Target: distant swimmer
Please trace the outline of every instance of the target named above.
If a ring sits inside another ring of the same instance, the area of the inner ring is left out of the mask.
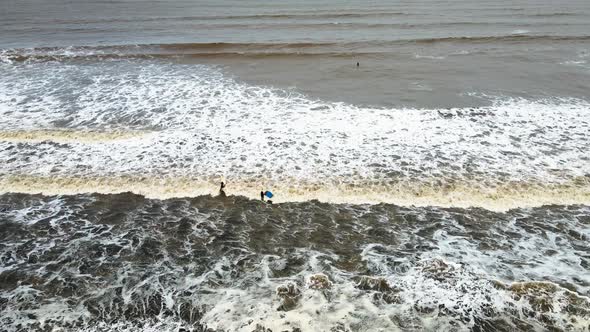
[[[225,190],[224,192],[225,187],[225,183],[223,182],[222,181],[220,187],[219,192],[219,196],[225,197],[226,195]]]

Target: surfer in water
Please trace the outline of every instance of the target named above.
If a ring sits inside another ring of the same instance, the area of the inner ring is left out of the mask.
[[[264,200],[266,196],[268,199],[266,202],[270,204],[272,204],[272,200],[270,200],[274,195],[269,191],[261,191],[260,193],[261,199],[264,203]]]
[[[219,192],[219,196],[224,197],[226,197],[226,194],[224,190],[225,188],[225,183],[223,182],[222,181],[220,187]]]

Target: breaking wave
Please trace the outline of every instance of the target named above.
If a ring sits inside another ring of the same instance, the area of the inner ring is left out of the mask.
[[[275,202],[302,202],[312,200],[340,204],[344,203],[369,204],[388,203],[407,206],[432,206],[469,208],[480,207],[495,211],[504,211],[520,207],[531,207],[558,204],[562,205],[585,204],[590,203],[590,181],[587,177],[560,184],[511,182],[489,186],[483,186],[476,182],[457,182],[447,183],[433,179],[406,180],[402,178],[390,180],[384,183],[378,183],[376,179],[344,179],[333,178],[320,180],[313,182],[306,182],[299,178],[283,179],[278,180],[262,176],[247,178],[232,178],[229,182],[222,176],[182,177],[162,177],[136,176],[102,177],[30,176],[21,175],[0,177],[1,192],[38,193],[49,195],[92,193],[109,194],[113,193],[132,192],[152,198],[162,199],[217,194],[218,181],[226,180],[228,194],[256,198],[260,190],[271,188],[276,192]]]
[[[0,81],[0,157],[0,180],[3,192],[41,192],[49,194],[96,192],[111,193],[131,191],[159,198],[199,195],[215,192],[218,181],[228,181],[230,193],[254,197],[261,188],[275,190],[279,201],[319,199],[331,202],[387,202],[406,205],[481,206],[497,210],[547,204],[587,204],[589,200],[589,160],[585,153],[590,147],[590,102],[578,99],[554,98],[542,100],[511,99],[492,97],[488,107],[443,109],[379,109],[315,100],[293,91],[248,85],[234,80],[217,67],[163,63],[155,61],[116,61],[78,66],[50,63],[3,65]]]
[[[333,57],[371,55],[390,53],[393,47],[404,45],[449,43],[456,44],[503,43],[585,42],[590,40],[590,36],[582,35],[577,36],[561,35],[540,35],[528,34],[528,30],[516,30],[508,35],[486,36],[456,36],[433,38],[424,38],[340,43],[334,42],[300,42],[278,43],[228,43],[224,42],[204,43],[147,44],[137,45],[88,46],[35,48],[27,49],[8,49],[0,50],[0,62],[11,63],[16,62],[61,61],[68,60],[85,59],[89,60],[170,58],[176,56],[205,57],[277,57],[328,56]],[[346,24],[329,24],[333,26],[346,26]]]

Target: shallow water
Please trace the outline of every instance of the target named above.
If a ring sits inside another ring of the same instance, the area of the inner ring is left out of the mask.
[[[239,197],[202,197],[190,199],[150,200],[133,194],[58,196],[6,194],[1,197],[2,236],[0,285],[3,293],[2,324],[10,330],[19,330],[19,326],[94,330],[171,330],[208,327],[216,330],[297,329],[306,331],[443,330],[507,331],[516,329],[535,330],[586,330],[590,324],[589,231],[589,211],[587,206],[553,206],[496,213],[480,209],[409,208],[386,204],[372,205],[328,204],[315,201],[269,205]]]
[[[0,7],[0,330],[143,331],[215,330],[223,331],[587,331],[590,327],[589,273],[590,137],[590,4],[586,1],[441,2],[283,2],[270,5],[255,1],[182,2],[7,0]],[[274,205],[257,201],[259,190],[272,190]],[[226,182],[227,197],[216,197],[220,180]]]

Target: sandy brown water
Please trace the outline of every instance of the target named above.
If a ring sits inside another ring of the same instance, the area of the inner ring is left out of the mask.
[[[324,1],[320,4],[310,1],[119,1],[5,0],[0,3],[0,331],[551,331],[587,331],[590,327],[590,224],[590,4],[587,0],[547,1]],[[261,203],[259,191],[272,190],[274,204]],[[217,197],[220,181],[226,182],[226,197]]]

